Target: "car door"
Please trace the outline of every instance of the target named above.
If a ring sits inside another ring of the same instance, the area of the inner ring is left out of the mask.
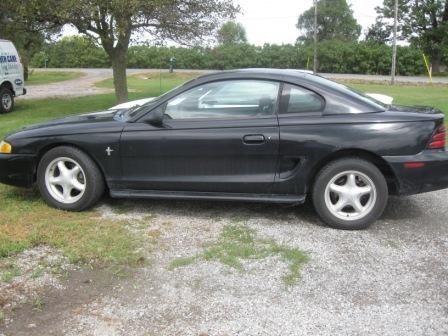
[[[325,107],[325,99],[319,94],[308,88],[296,85],[288,84],[284,84],[282,91],[278,116],[280,136],[279,157],[279,164],[278,175],[276,179],[276,184],[275,193],[286,194],[304,195],[307,191],[308,183],[308,178],[313,168],[310,163],[318,162],[321,157],[329,153],[332,149],[332,145],[327,143],[331,140],[331,130],[324,122],[322,118],[322,113]]]
[[[237,193],[270,193],[275,177],[279,143],[278,121],[276,114],[278,95],[280,84],[272,81],[254,80],[228,80],[204,84],[189,90],[167,101],[163,107],[165,115],[163,125],[157,127],[144,122],[131,123],[124,128],[121,144],[123,179],[122,187],[127,189]]]

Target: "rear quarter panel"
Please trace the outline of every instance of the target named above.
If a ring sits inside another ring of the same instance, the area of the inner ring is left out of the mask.
[[[299,116],[279,116],[280,134],[279,165],[279,173],[276,177],[276,184],[278,193],[285,193],[304,194],[308,192],[309,184],[316,168],[328,157],[339,151],[346,150],[362,150],[378,156],[414,155],[422,151],[426,146],[440,116],[402,113],[380,112],[376,113],[366,113],[355,115]],[[281,168],[292,166],[284,163],[289,160],[296,160],[297,164],[291,172]]]

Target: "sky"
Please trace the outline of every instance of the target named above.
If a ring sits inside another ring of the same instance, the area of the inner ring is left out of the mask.
[[[234,2],[240,5],[242,9],[242,13],[238,16],[236,20],[244,25],[247,32],[247,36],[250,43],[261,45],[265,43],[274,43],[278,44],[285,43],[294,43],[297,38],[299,33],[296,27],[298,16],[313,5],[313,0],[234,0]],[[376,16],[375,7],[380,6],[384,0],[347,0],[352,6],[354,15],[358,22],[363,28],[363,33],[375,20]]]
[[[234,0],[234,4],[239,4],[242,10],[241,14],[237,16],[236,20],[244,26],[246,30],[249,43],[260,45],[267,43],[275,44],[290,43],[295,43],[299,33],[296,26],[299,15],[308,9],[313,5],[313,0]],[[363,34],[369,26],[375,21],[376,16],[375,7],[380,6],[384,0],[348,0],[354,12],[354,16],[362,27]],[[69,27],[65,27],[62,35],[73,35],[77,33],[76,29]]]

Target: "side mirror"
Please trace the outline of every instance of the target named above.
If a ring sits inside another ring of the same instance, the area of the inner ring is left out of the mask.
[[[154,110],[145,118],[145,122],[152,125],[157,126],[161,126],[163,125],[164,113],[164,108],[162,107],[158,107],[158,108]]]

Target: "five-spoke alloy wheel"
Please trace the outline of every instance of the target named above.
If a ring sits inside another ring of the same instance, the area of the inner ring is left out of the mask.
[[[83,152],[73,147],[64,146],[52,149],[44,155],[38,167],[37,180],[40,192],[47,203],[62,210],[80,211],[92,206],[97,202],[103,193],[105,187],[103,178],[101,173],[94,161]]]
[[[83,197],[86,187],[86,183],[85,174],[79,163],[69,158],[64,157],[60,158],[57,158],[50,163],[47,167],[45,175],[45,181],[47,189],[53,198],[62,203],[67,204],[71,204],[76,202]]]
[[[313,189],[313,203],[319,215],[325,223],[332,227],[343,229],[362,229],[367,227],[381,215],[387,202],[388,194],[387,184],[383,175],[376,166],[369,162],[361,159],[353,158],[346,158],[331,162],[321,170],[316,179]]]
[[[344,220],[354,220],[359,219],[367,215],[372,209],[375,204],[377,196],[376,188],[372,180],[366,175],[357,171],[347,171],[338,174],[328,183],[325,192],[325,201],[328,208],[333,215]]]

